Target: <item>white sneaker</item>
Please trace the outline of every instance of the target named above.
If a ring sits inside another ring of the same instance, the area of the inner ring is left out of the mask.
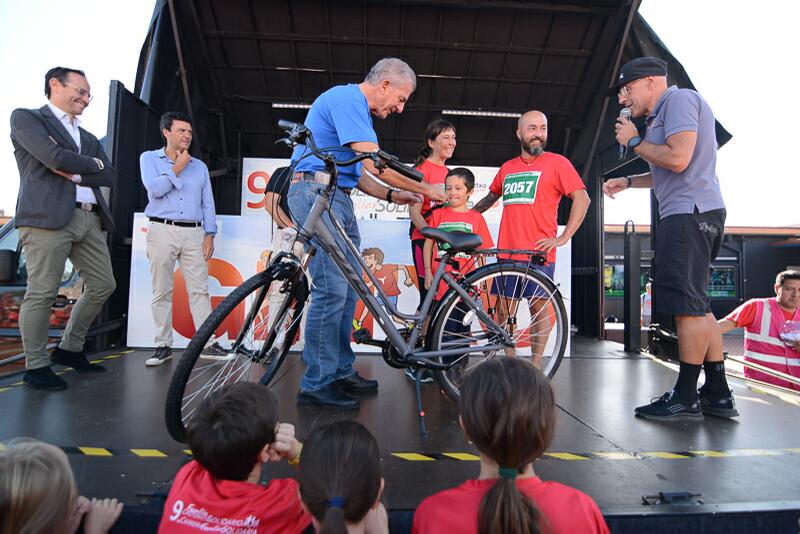
[[[172,358],[172,352],[170,347],[164,346],[160,346],[155,349],[153,356],[147,359],[145,363],[146,366],[159,366],[163,364],[168,360]]]

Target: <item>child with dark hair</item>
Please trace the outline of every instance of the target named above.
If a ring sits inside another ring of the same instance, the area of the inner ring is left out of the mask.
[[[477,366],[468,374],[461,390],[460,409],[460,422],[466,437],[478,448],[480,459],[480,474],[477,480],[470,480],[458,487],[443,491],[425,499],[415,511],[412,534],[470,534],[609,533],[608,528],[600,511],[594,501],[584,493],[559,483],[543,481],[534,474],[533,462],[543,454],[552,440],[556,416],[554,396],[548,380],[538,368],[523,359],[502,357],[487,361]]]
[[[319,534],[345,534],[349,533],[388,534],[388,517],[380,498],[384,485],[380,465],[380,453],[375,439],[365,427],[354,421],[338,421],[314,430],[305,443],[300,465],[300,495],[304,508],[312,514],[314,524]]]
[[[468,200],[475,187],[475,178],[473,173],[467,168],[460,167],[449,170],[445,182],[445,188],[448,204],[434,213],[428,222],[430,227],[441,230],[474,233],[480,236],[483,241],[481,248],[492,248],[494,243],[485,220],[481,214],[468,208]],[[439,256],[437,244],[431,239],[426,239],[423,248],[425,287],[429,288],[439,263],[433,258]],[[463,259],[457,259],[459,266],[458,270],[465,275],[475,267],[476,261],[474,257],[467,257]],[[449,287],[441,281],[438,288],[432,288],[436,292],[436,298],[440,299]],[[447,271],[453,271],[452,267],[448,266]]]
[[[260,533],[301,533],[310,525],[311,519],[304,511],[299,500],[297,483],[291,479],[274,479],[264,486],[259,483],[263,464],[288,459],[291,465],[298,462],[302,446],[296,439],[293,425],[277,421],[278,406],[274,395],[263,385],[247,382],[240,382],[222,388],[200,405],[188,429],[188,443],[195,458],[178,471],[167,499],[158,533],[181,533],[214,532],[229,527],[234,531]]]

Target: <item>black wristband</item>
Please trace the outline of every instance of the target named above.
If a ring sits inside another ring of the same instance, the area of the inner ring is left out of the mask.
[[[627,182],[627,188],[630,188],[632,185],[632,180],[630,176],[629,176],[625,178]]]
[[[393,203],[392,198],[393,191],[390,187],[390,189],[388,189],[386,196],[386,201],[389,203]]]

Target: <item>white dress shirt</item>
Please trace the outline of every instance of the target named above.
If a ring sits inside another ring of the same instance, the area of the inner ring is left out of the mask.
[[[50,102],[47,103],[49,107],[55,116],[62,124],[75,142],[80,151],[81,146],[79,126],[81,121],[76,117],[70,119],[67,113],[61,110]],[[76,185],[76,202],[97,204],[96,198],[92,189],[87,187]]]

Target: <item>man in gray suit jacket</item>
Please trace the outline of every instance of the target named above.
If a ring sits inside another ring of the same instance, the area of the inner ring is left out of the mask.
[[[15,218],[18,227],[28,275],[26,293],[22,303],[19,320],[27,367],[23,381],[32,388],[49,390],[66,389],[67,383],[52,371],[46,348],[51,307],[56,297],[67,258],[73,263],[84,283],[84,290],[73,309],[59,345],[52,354],[52,362],[86,373],[105,371],[103,367],[89,362],[83,351],[86,333],[106,300],[116,287],[104,231],[113,229],[113,218],[99,187],[113,185],[113,173],[106,155],[97,138],[80,127],[77,118],[91,101],[90,87],[82,71],[57,66],[45,75],[45,94],[50,102],[39,109],[16,109],[11,116],[11,137],[20,174],[20,185]]]

